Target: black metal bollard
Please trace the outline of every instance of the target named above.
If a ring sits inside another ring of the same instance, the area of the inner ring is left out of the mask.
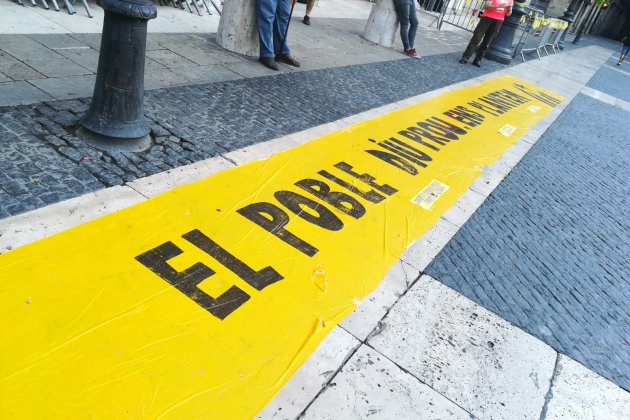
[[[148,20],[157,17],[157,10],[150,0],[97,0],[97,4],[104,9],[105,13],[97,73],[93,96],[89,109],[80,123],[88,132],[83,132],[91,137],[96,137],[106,143],[142,138],[149,134],[150,128],[144,116],[143,100],[144,90],[144,71]]]
[[[516,30],[518,29],[520,20],[523,15],[527,14],[527,12],[524,8],[524,3],[514,3],[511,16],[507,16],[496,37],[493,41],[485,55],[486,58],[503,64],[510,64],[513,57],[513,43]]]

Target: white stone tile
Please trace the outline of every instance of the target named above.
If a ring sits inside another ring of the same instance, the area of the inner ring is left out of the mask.
[[[299,143],[293,140],[292,136],[286,136],[280,138],[265,142],[252,145],[224,154],[224,157],[238,165],[244,164],[252,161],[265,159],[277,153],[292,149],[300,145]]]
[[[321,390],[332,376],[337,372],[352,353],[360,344],[358,340],[340,327],[336,327],[331,332],[322,342],[310,357],[296,372],[280,391],[257,416],[256,420],[272,419],[276,420],[287,419],[294,419],[302,412]]]
[[[364,344],[344,366],[342,370],[333,380],[331,384],[310,406],[302,419],[325,420],[366,419],[427,419],[463,419],[470,419],[470,415],[456,405],[401,369],[374,350]]]
[[[630,111],[630,102],[628,102],[618,98],[616,98],[615,105],[616,106],[626,111]]]
[[[15,216],[0,220],[0,253],[28,244],[89,221],[125,208],[147,199],[140,194],[127,186],[117,186],[104,189]]]
[[[551,391],[551,397],[548,403],[545,420],[552,420],[570,419],[575,420],[626,420],[630,418],[630,393],[626,391],[575,361],[563,355],[560,355]]]
[[[173,169],[133,181],[127,185],[147,197],[152,197],[176,187],[185,184],[200,180],[209,176],[227,169],[234,166],[233,163],[221,157],[215,157]]]
[[[290,134],[288,137],[290,137],[292,141],[298,144],[303,144],[315,139],[332,133],[343,129],[347,128],[351,123],[344,119],[333,122],[314,127],[298,132]]]
[[[545,344],[428,276],[425,275],[400,299],[381,323],[380,333],[372,335],[368,341],[370,345],[438,392],[479,418],[490,419],[539,419],[555,365],[556,352]]]
[[[467,190],[460,198],[442,217],[449,222],[458,227],[462,227],[466,222],[470,218],[487,197],[472,190]]]
[[[500,183],[504,179],[506,175],[505,171],[502,171],[495,167],[491,166],[487,166],[482,168],[484,173],[472,183],[470,189],[480,194],[485,196],[489,196],[492,192]]]
[[[584,94],[605,103],[612,105],[616,104],[616,98],[603,92],[593,89],[587,86],[585,86],[580,92]]]
[[[455,234],[459,228],[455,225],[445,219],[441,218],[417,241],[408,247],[403,254],[400,259],[415,268],[422,272],[433,260],[441,250]]]
[[[377,327],[379,322],[385,315],[389,309],[410,286],[413,281],[417,279],[420,273],[417,269],[399,260],[394,265],[386,275],[377,288],[367,296],[363,300],[354,312],[343,320],[340,324],[341,326],[360,340],[364,341],[373,330]]]
[[[501,162],[503,164],[511,166],[512,168],[517,165],[520,161],[531,148],[534,142],[533,137],[539,138],[543,133],[533,135],[531,139],[528,139],[524,136],[499,158],[497,162]]]

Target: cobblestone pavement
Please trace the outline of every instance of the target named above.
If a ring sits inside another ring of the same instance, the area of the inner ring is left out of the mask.
[[[626,213],[630,207],[629,146],[630,121],[628,112],[583,95],[578,96],[437,257],[426,272],[432,276],[549,344],[624,388],[630,390],[630,289],[628,282],[630,270],[630,222]],[[593,79],[599,83],[609,70],[604,67]],[[609,79],[607,89],[617,81]]]
[[[595,89],[619,98],[627,102],[630,102],[630,92],[627,87],[630,80],[630,72],[627,70],[630,69],[630,64],[624,63],[623,68],[614,66],[614,67],[607,66],[603,68],[589,81],[588,86]],[[614,58],[619,58],[615,56]]]
[[[484,63],[483,69],[458,64],[457,53],[426,57],[419,60],[408,59],[216,83],[154,90],[146,93],[145,104],[146,115],[150,118],[154,140],[150,149],[142,153],[101,151],[87,145],[75,135],[80,117],[86,110],[89,99],[58,101],[0,109],[0,217],[10,216],[102,188],[117,185],[259,142],[265,141],[355,114],[366,110],[477,76],[505,67],[493,62]]]

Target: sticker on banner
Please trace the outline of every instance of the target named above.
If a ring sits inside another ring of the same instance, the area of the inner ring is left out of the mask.
[[[514,133],[517,129],[517,127],[515,127],[509,124],[506,124],[498,130],[500,133],[507,137],[508,137]]]
[[[430,210],[435,201],[441,197],[449,188],[447,185],[440,182],[436,180],[434,180],[416,196],[413,201],[421,207],[426,210]]]

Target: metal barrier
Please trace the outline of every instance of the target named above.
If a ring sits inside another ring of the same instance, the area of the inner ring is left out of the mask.
[[[198,15],[202,15],[201,10],[205,9],[211,16],[213,14],[211,9],[215,10],[220,16],[222,8],[220,0],[153,0],[163,6],[171,5],[176,8],[184,9],[185,4],[189,12],[193,13],[193,7]],[[71,15],[75,14],[76,12],[73,4],[76,0],[64,0],[64,3],[61,7],[66,9],[67,13]],[[87,0],[81,0],[82,3],[89,17],[93,17],[90,7]],[[57,2],[57,0],[50,0],[55,11],[60,11],[60,7]],[[43,8],[47,10],[51,9],[46,0],[39,0]],[[14,0],[18,5],[25,6],[24,1],[22,0]],[[30,0],[31,6],[37,6],[36,0]]]
[[[515,35],[516,44],[515,42],[513,56],[520,54],[524,62],[526,52],[535,51],[539,59],[541,58],[540,51],[543,49],[548,56],[550,54],[546,47],[552,47],[552,51],[555,53],[560,51],[558,44],[559,37],[564,30],[566,30],[568,23],[562,20],[546,16],[540,12],[535,10],[530,10],[528,14],[523,16],[519,27],[520,37]]]
[[[61,6],[66,8],[67,13],[71,15],[77,13],[73,5],[73,1],[68,0],[64,0],[64,4]],[[93,16],[87,0],[81,0],[82,3],[89,17],[92,18]],[[51,8],[46,0],[40,0],[41,5],[44,9],[48,10]],[[51,0],[53,7],[55,11],[60,11],[60,8],[56,0]],[[18,5],[25,6],[24,2],[21,0],[14,0]],[[30,0],[32,6],[37,6],[36,0]]]
[[[453,26],[467,30],[472,32],[476,26],[479,20],[479,15],[483,8],[484,0],[445,0],[440,10],[440,16],[438,20],[438,28],[441,29],[442,24],[446,23]]]
[[[186,5],[190,13],[194,12],[192,11],[191,4],[199,16],[203,15],[202,14],[199,8],[207,10],[208,14],[212,15],[211,7],[208,0],[156,0],[153,1],[158,1],[160,5],[164,6],[171,5],[176,8],[184,9],[184,5]],[[217,0],[209,0],[212,5],[212,7],[220,16],[222,9],[220,5],[219,5]]]

